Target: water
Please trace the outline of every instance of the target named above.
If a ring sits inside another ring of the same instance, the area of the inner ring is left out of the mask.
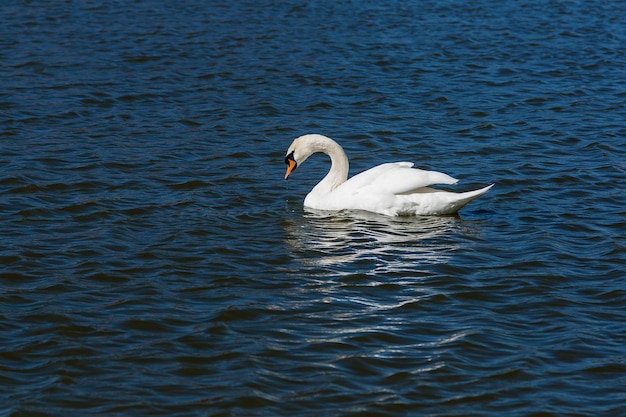
[[[624,182],[626,175],[626,3],[618,2],[483,1],[211,2],[16,2],[0,5],[0,167],[1,262],[0,330],[0,416],[87,415],[178,416],[257,415],[271,416],[528,415],[612,416],[626,414],[626,273]],[[363,213],[324,214],[303,210],[302,199],[329,166],[325,157],[312,157],[285,183],[283,155],[294,136],[316,132],[335,138],[346,148],[353,173],[382,162],[404,160],[460,178],[459,192],[495,182],[497,186],[453,217],[393,218]]]

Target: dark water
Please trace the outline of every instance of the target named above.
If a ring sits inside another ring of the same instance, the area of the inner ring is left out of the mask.
[[[265,416],[626,416],[626,208],[626,3],[599,1],[356,1],[264,2],[260,1],[6,2],[0,6],[0,262],[0,415]],[[312,158],[284,183],[284,151],[295,136],[314,132],[326,134],[344,144],[354,173],[384,161],[413,160],[417,166],[443,171],[460,179],[457,191],[497,183],[491,191],[465,208],[458,217],[390,218],[357,212],[327,216],[302,210],[302,198],[329,167],[324,157]]]

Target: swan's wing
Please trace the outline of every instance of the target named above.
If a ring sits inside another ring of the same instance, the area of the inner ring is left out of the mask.
[[[444,173],[433,171],[429,171],[413,168],[414,163],[408,162],[396,162],[379,165],[356,175],[341,185],[337,190],[343,193],[354,194],[364,192],[378,194],[408,194],[420,188],[435,184],[455,184],[457,180]]]

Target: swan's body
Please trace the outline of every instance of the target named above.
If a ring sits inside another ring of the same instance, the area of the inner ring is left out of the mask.
[[[329,155],[331,160],[331,168],[327,175],[314,187],[304,200],[304,207],[321,210],[363,210],[388,215],[443,215],[455,213],[472,200],[487,192],[494,184],[475,191],[457,193],[434,189],[428,186],[435,184],[455,184],[457,180],[443,173],[412,168],[413,163],[407,162],[386,163],[372,168],[347,179],[349,163],[346,155],[341,146],[331,139],[317,134],[309,134],[295,139],[289,148],[285,160],[288,165],[285,179],[312,154],[319,152]]]

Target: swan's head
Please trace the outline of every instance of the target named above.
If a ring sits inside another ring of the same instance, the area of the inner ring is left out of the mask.
[[[285,161],[288,167],[285,176],[286,181],[293,171],[311,155],[316,152],[322,151],[318,142],[325,140],[323,139],[330,140],[320,135],[311,134],[299,137],[292,142],[287,151]]]

